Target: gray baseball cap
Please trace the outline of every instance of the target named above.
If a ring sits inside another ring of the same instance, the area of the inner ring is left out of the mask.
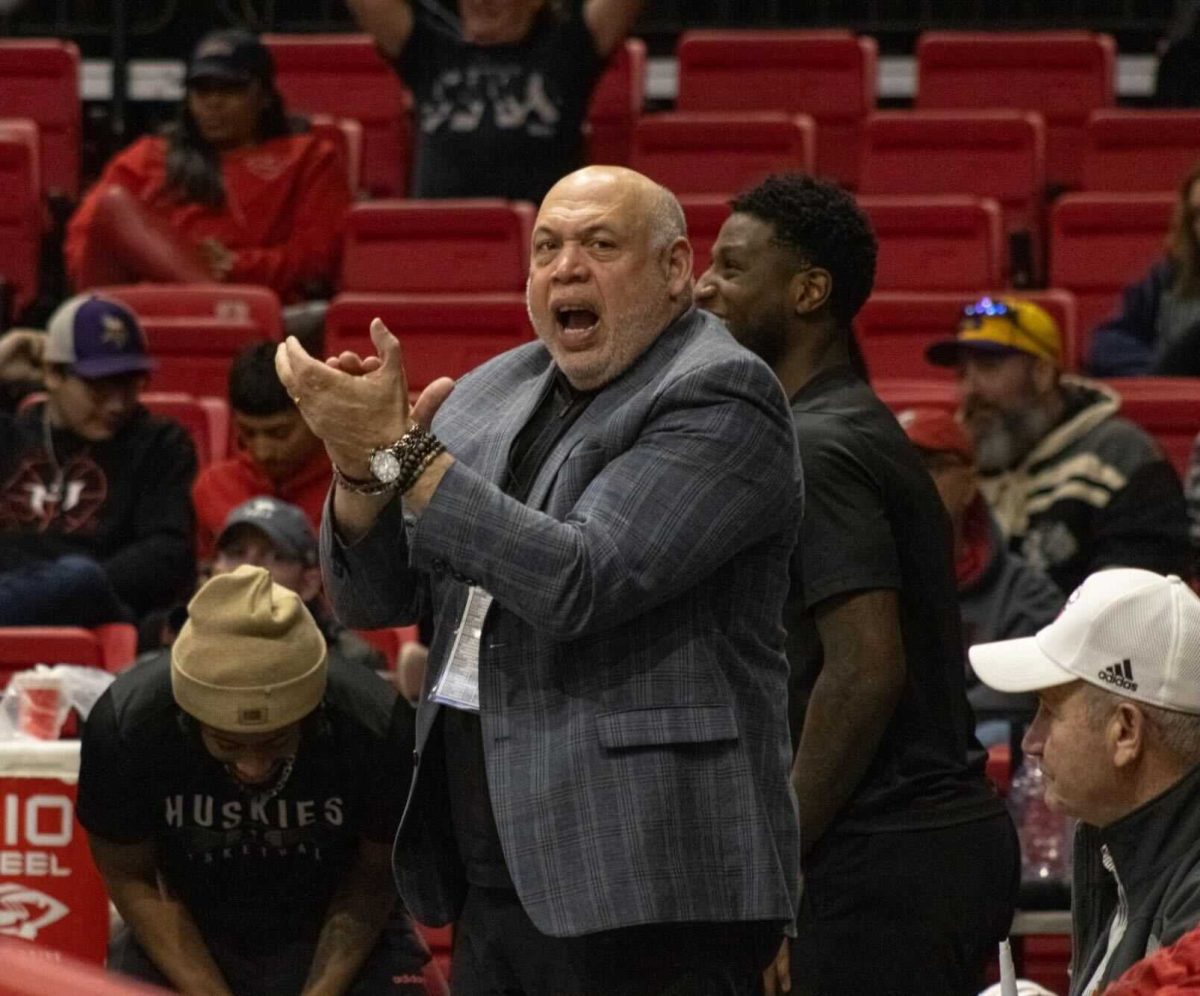
[[[230,512],[217,539],[218,550],[225,544],[236,527],[246,525],[252,526],[265,533],[281,554],[309,565],[317,562],[317,540],[313,528],[303,510],[297,506],[269,496],[259,496],[242,503]]]

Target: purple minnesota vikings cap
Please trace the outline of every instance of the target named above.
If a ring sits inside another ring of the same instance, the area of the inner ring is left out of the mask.
[[[143,332],[134,314],[121,303],[93,294],[81,294],[63,303],[49,319],[43,357],[45,362],[68,365],[73,374],[84,379],[93,379],[135,372],[147,372],[155,368],[156,362],[148,355]]]

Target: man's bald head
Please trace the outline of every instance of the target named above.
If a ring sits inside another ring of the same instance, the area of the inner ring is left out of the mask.
[[[569,174],[553,186],[541,204],[534,233],[528,296],[531,321],[559,366],[576,387],[586,390],[601,386],[625,370],[672,320],[689,307],[691,291],[691,255],[682,211],[674,195],[647,177],[620,166],[591,166]]]

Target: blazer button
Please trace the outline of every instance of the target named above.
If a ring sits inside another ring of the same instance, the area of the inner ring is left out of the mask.
[[[444,574],[447,568],[447,563],[441,559],[436,559],[431,562],[431,566],[433,573],[440,575]]]

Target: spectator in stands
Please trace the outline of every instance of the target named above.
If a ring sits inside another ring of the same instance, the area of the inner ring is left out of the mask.
[[[538,203],[557,179],[584,164],[582,128],[595,84],[609,55],[620,45],[636,19],[644,0],[458,0],[457,19],[431,0],[347,0],[360,26],[371,35],[414,95],[417,144],[410,191],[414,197],[501,197]]]
[[[980,490],[972,440],[952,414],[936,408],[914,408],[899,413],[898,419],[931,475],[950,518],[953,535],[958,603],[962,620],[964,647],[979,643],[1028,636],[1056,618],[1065,598],[1053,581],[1009,550]],[[967,676],[968,698],[980,719],[982,714],[1002,712],[1032,715],[1037,705],[1034,696],[1005,696],[980,683],[968,666]],[[984,743],[1007,742],[1007,723],[981,722],[976,731]]]
[[[1200,164],[1195,165],[1182,182],[1169,233],[1165,258],[1155,263],[1141,281],[1125,288],[1119,313],[1097,327],[1092,334],[1087,369],[1096,376],[1177,375],[1200,375]]]
[[[223,527],[230,512],[238,505],[257,495],[271,495],[301,507],[317,529],[332,477],[329,460],[321,441],[314,436],[279,380],[274,364],[275,342],[264,341],[247,345],[237,354],[230,368],[228,394],[241,449],[234,457],[208,465],[198,474],[193,490],[193,500],[197,511],[199,554],[204,559],[211,553],[213,539]]]
[[[110,945],[109,968],[183,992],[272,996],[282,993],[425,993],[421,969],[429,957],[397,904],[389,873],[392,842],[411,774],[412,714],[383,680],[361,668],[327,660],[325,640],[297,594],[279,585],[262,568],[244,567],[209,581],[190,602],[190,618],[167,659],[126,671],[100,698],[84,727],[77,811],[109,895],[126,924]]]
[[[1200,923],[1200,682],[1200,600],[1179,578],[1121,567],[1091,574],[1070,598],[1061,616],[1033,637],[980,645],[970,649],[971,663],[982,680],[1003,692],[1037,692],[1040,703],[1036,718],[1024,735],[1023,750],[1043,768],[1048,808],[1078,819],[1072,891],[1074,933],[1071,996],[1090,996],[1160,945],[1169,945]]]
[[[1014,298],[983,299],[965,308],[956,337],[931,344],[925,355],[932,364],[957,367],[962,421],[974,442],[983,491],[1012,549],[1034,568],[1047,573],[1065,594],[1073,590],[1091,571],[1110,566],[1138,566],[1166,573],[1188,574],[1186,515],[1178,476],[1156,443],[1140,428],[1117,416],[1120,396],[1101,384],[1062,374],[1062,350],[1058,327],[1048,312],[1031,302]]]
[[[69,275],[77,289],[137,281],[226,281],[268,285],[287,303],[328,295],[335,273],[342,218],[352,199],[345,167],[334,147],[310,134],[293,133],[274,83],[274,71],[269,53],[254,35],[238,30],[212,32],[198,44],[186,74],[187,93],[176,122],[161,135],[144,137],[112,159],[69,223],[65,248]]]
[[[0,335],[0,412],[14,412],[26,396],[43,389],[42,379],[42,354],[46,335],[40,330],[14,328]]]
[[[979,992],[986,963],[1010,924],[1020,872],[1014,825],[984,775],[984,753],[973,736],[954,581],[950,527],[932,481],[896,421],[853,368],[851,321],[872,290],[877,245],[868,221],[849,195],[832,184],[792,174],[772,177],[735,200],[713,248],[712,264],[697,282],[696,301],[723,319],[736,339],[770,363],[790,400],[805,479],[804,513],[791,567],[792,588],[785,614],[791,669],[789,706],[795,756],[792,778],[799,801],[804,882],[797,937],[790,951],[791,991],[802,994],[912,993],[952,995]],[[788,974],[786,944],[765,982],[770,994]]]
[[[302,509],[273,497],[261,496],[245,501],[230,512],[216,540],[216,550],[211,569],[212,576],[229,573],[244,565],[262,567],[270,573],[274,582],[298,594],[326,639],[331,659],[379,670],[388,669],[389,663],[382,654],[340,623],[329,609],[323,596],[320,569],[317,562],[317,540],[313,527]],[[186,606],[180,605],[166,616],[159,641],[163,647],[169,647],[187,619]]]
[[[332,455],[337,483],[323,523],[321,562],[339,616],[355,626],[399,625],[430,608],[435,617],[426,692],[418,712],[420,763],[398,842],[395,873],[408,907],[429,924],[456,921],[452,974],[457,994],[751,993],[794,914],[799,895],[799,837],[788,774],[787,673],[781,618],[801,495],[792,429],[770,369],[735,344],[718,321],[692,307],[692,256],[681,208],[671,193],[627,168],[589,167],[563,178],[541,202],[527,296],[539,341],[518,346],[454,382],[436,379],[410,410],[399,343],[378,320],[370,328],[375,354],[320,363],[289,339],[279,349],[281,378]]]
[[[136,618],[185,594],[193,584],[193,514],[189,494],[196,467],[195,449],[185,429],[173,421],[152,415],[138,404],[138,393],[154,365],[135,317],[119,303],[92,295],[80,295],[63,304],[51,317],[41,355],[47,400],[16,415],[0,414],[0,624],[89,625]]]

